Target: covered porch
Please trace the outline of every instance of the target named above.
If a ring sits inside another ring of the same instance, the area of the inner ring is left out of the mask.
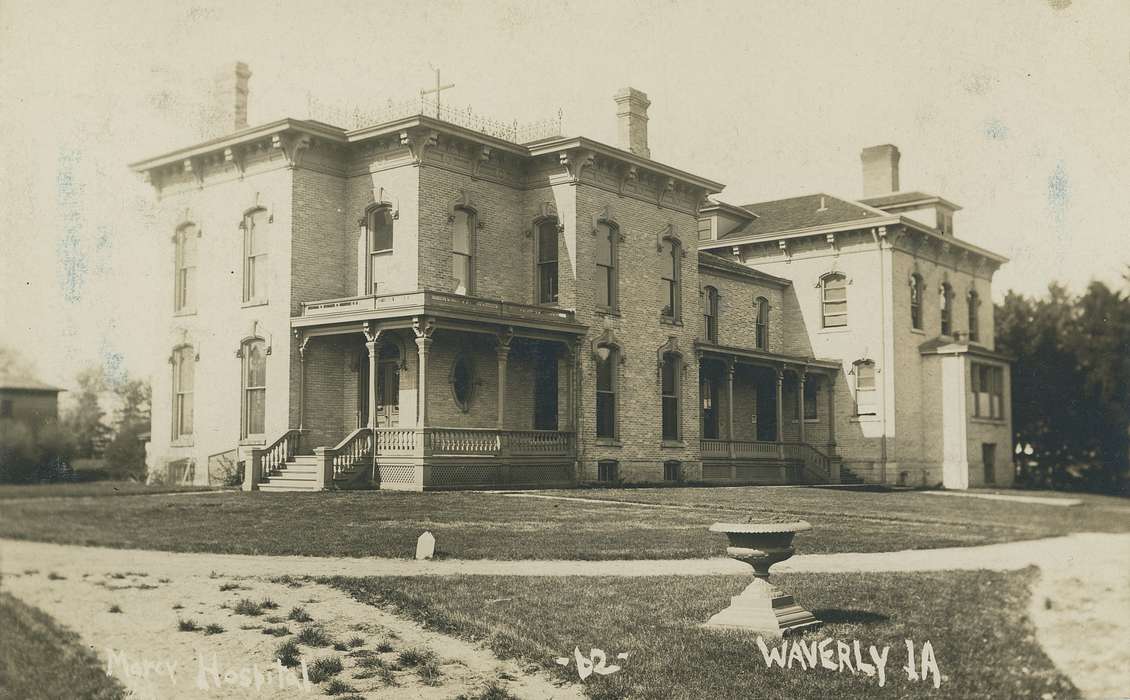
[[[777,484],[800,483],[837,483],[839,479],[839,459],[836,453],[835,428],[835,377],[841,366],[836,362],[705,344],[695,346],[699,356],[701,441],[700,448],[704,481]]]

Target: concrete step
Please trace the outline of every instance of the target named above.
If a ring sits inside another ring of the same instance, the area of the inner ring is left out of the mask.
[[[317,491],[312,482],[310,486],[301,486],[294,483],[286,482],[288,483],[262,483],[258,486],[260,491],[269,493],[274,492],[312,492]]]

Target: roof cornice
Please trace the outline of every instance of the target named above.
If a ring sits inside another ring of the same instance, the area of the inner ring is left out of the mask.
[[[526,146],[530,155],[537,156],[558,153],[562,151],[578,149],[590,151],[596,155],[619,160],[631,165],[671,178],[681,180],[694,186],[702,188],[709,194],[721,192],[726,185],[663,164],[656,161],[638,156],[628,151],[617,148],[583,137],[570,137],[566,138],[543,140]]]
[[[258,126],[253,127],[154,157],[129,164],[130,168],[136,172],[143,172],[157,168],[182,162],[187,159],[204,155],[249,142],[257,141],[287,132],[296,132],[340,143],[347,143],[346,131],[320,122],[286,118]]]

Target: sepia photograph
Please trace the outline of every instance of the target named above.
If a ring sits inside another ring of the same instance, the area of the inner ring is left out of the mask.
[[[1123,0],[796,0],[525,0],[248,0],[0,0],[0,697],[14,700],[298,698],[468,700],[1130,699],[1130,4]]]

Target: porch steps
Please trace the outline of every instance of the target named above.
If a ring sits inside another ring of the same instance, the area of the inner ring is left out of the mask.
[[[855,485],[864,484],[864,479],[847,467],[841,465],[840,472],[840,484],[848,484]]]
[[[314,455],[297,455],[287,460],[285,467],[263,477],[258,487],[263,492],[282,492],[313,491],[318,490],[317,483],[317,471],[319,467],[317,459]]]

